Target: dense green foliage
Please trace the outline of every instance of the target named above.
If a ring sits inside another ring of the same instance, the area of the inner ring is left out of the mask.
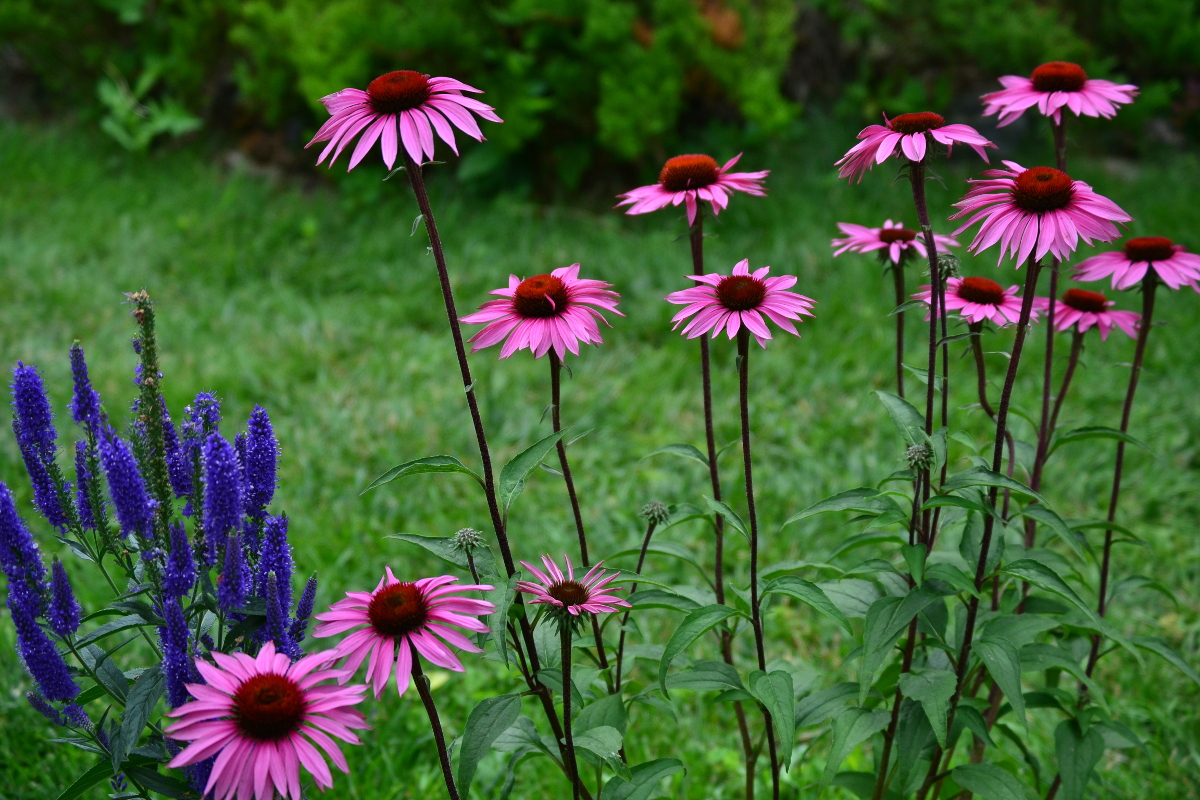
[[[130,324],[118,292],[146,285],[158,299],[165,392],[176,408],[199,386],[222,394],[230,422],[243,419],[256,401],[269,406],[283,449],[279,508],[291,514],[298,572],[321,571],[321,604],[376,579],[383,562],[415,571],[434,566],[422,552],[382,537],[398,531],[443,535],[487,513],[470,482],[425,475],[359,498],[356,491],[399,460],[442,451],[475,462],[461,394],[445,376],[454,369],[425,242],[408,234],[415,209],[403,184],[387,182],[373,195],[275,187],[246,174],[223,174],[193,152],[130,157],[90,135],[8,126],[0,130],[0,159],[9,188],[0,201],[0,250],[8,297],[0,338],[3,358],[41,364],[60,413],[68,377],[65,348],[76,336],[87,346],[97,387],[115,412],[133,396]],[[907,188],[878,173],[863,187],[846,187],[829,168],[848,136],[816,127],[803,152],[779,149],[746,155],[746,167],[774,166],[769,199],[741,199],[722,215],[707,246],[714,269],[746,255],[800,276],[799,289],[820,301],[800,340],[780,340],[755,357],[756,479],[767,562],[826,558],[852,530],[836,519],[816,518],[778,533],[781,522],[825,495],[878,480],[902,463],[886,414],[869,391],[890,386],[889,290],[872,258],[828,257],[834,222],[911,218]],[[475,305],[509,272],[528,274],[578,261],[622,291],[624,312],[600,349],[585,351],[565,388],[564,416],[589,433],[571,451],[595,549],[604,554],[636,544],[641,533],[635,510],[646,500],[682,501],[700,496],[707,481],[698,464],[646,454],[671,441],[702,441],[694,349],[669,332],[670,309],[660,300],[688,270],[682,223],[667,212],[636,220],[589,208],[537,208],[506,197],[480,202],[443,175],[431,186],[462,308]],[[1178,605],[1149,592],[1115,607],[1111,619],[1120,632],[1162,635],[1195,665],[1200,633],[1196,483],[1200,475],[1200,421],[1196,405],[1196,297],[1187,290],[1164,296],[1132,428],[1151,452],[1130,452],[1123,516],[1148,545],[1117,549],[1121,573],[1149,574],[1174,591]],[[1119,651],[1100,663],[1113,714],[1148,740],[1146,748],[1122,750],[1101,764],[1093,797],[1175,798],[1196,795],[1200,689],[1154,657],[1142,667]],[[631,761],[677,755],[691,771],[662,787],[681,797],[737,797],[741,771],[728,706],[674,691],[680,714],[700,722],[685,738],[659,710],[635,705]],[[425,721],[413,698],[371,704],[371,747],[348,748],[353,773],[326,796],[351,798],[436,797],[443,794]],[[8,798],[51,797],[81,765],[73,750],[43,743],[55,733],[20,698],[27,684],[14,660],[8,621],[0,622],[0,755]],[[1193,158],[1141,164],[1079,161],[1075,172],[1134,213],[1133,234],[1164,234],[1189,244],[1200,169]],[[500,364],[487,352],[473,359],[487,422],[502,461],[547,431],[546,363],[521,356]],[[840,667],[852,646],[833,625],[803,606],[777,602],[766,617],[769,643],[815,691],[855,676]],[[1114,424],[1133,344],[1117,334],[1106,345],[1090,339],[1084,368],[1065,413],[1070,425]],[[569,511],[556,478],[548,474],[533,479],[513,517],[512,535],[520,558],[571,547]],[[1093,441],[1063,450],[1053,464],[1053,502],[1063,516],[1094,517],[1110,476],[1111,444]],[[452,675],[437,693],[450,733],[458,734],[478,697],[493,693],[499,670],[474,660],[465,676]],[[787,791],[809,797],[829,752],[827,725],[802,730]],[[732,347],[714,347],[719,442],[738,436]],[[560,796],[566,785],[544,759],[521,766],[520,797]],[[1030,750],[1043,766],[1054,764],[1053,710],[1031,710]],[[11,437],[0,437],[0,475],[28,506],[28,490]],[[942,172],[950,189],[930,188],[935,220],[943,219],[963,176],[957,160]],[[664,532],[708,562],[712,545],[699,522]],[[1018,388],[1017,408],[1033,411],[1040,364],[1034,347]],[[647,641],[664,641],[679,615],[641,611]],[[962,407],[954,418],[984,442],[989,427],[980,412]],[[740,511],[736,447],[722,464],[728,493]],[[653,571],[673,584],[692,582],[684,567],[664,559]],[[999,739],[1003,764],[1028,773],[1015,744]],[[995,258],[966,259],[966,271],[993,276]],[[484,788],[500,773],[498,760],[482,764],[476,786]],[[729,554],[737,583],[745,585],[745,548]],[[969,384],[955,387],[954,408],[975,401]],[[842,769],[870,770],[870,747]],[[654,663],[643,661],[634,679],[652,684]],[[1011,339],[996,333],[986,349],[1005,350]],[[836,560],[845,566],[866,556],[859,550]],[[923,343],[914,338],[909,360],[918,363]],[[55,549],[47,531],[37,529],[44,549]],[[99,586],[80,589],[90,599],[105,595]]]

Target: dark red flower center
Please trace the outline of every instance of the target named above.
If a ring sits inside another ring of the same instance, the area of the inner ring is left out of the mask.
[[[1034,89],[1040,92],[1069,91],[1080,91],[1088,80],[1086,72],[1078,65],[1070,62],[1055,61],[1044,64],[1036,68],[1031,75]]]
[[[974,303],[998,306],[1003,303],[1005,296],[1004,288],[999,284],[989,279],[980,277],[968,277],[963,279],[957,290],[958,297]]]
[[[531,277],[521,282],[515,291],[514,306],[518,314],[527,318],[550,318],[561,314],[566,308],[569,300],[566,287],[562,280],[549,274],[543,274]]]
[[[369,604],[367,610],[368,618],[375,631],[383,635],[396,637],[417,630],[425,624],[428,614],[428,605],[426,599],[415,584],[402,582],[385,587],[375,594]]]
[[[889,120],[889,128],[896,132],[907,134],[922,133],[943,126],[945,121],[941,115],[931,112],[904,113]]]
[[[909,242],[916,238],[916,232],[905,228],[884,228],[880,230],[879,237],[881,241],[890,244],[896,242]]]
[[[699,189],[717,182],[720,176],[719,166],[715,160],[708,155],[698,154],[676,156],[667,160],[660,173],[659,182],[666,191],[674,192]]]
[[[418,107],[428,99],[431,93],[428,75],[408,70],[401,70],[388,73],[373,80],[367,87],[371,109],[378,114],[395,114]]]
[[[1173,241],[1165,237],[1137,237],[1127,241],[1124,246],[1123,251],[1126,257],[1132,261],[1159,261],[1171,258],[1175,254]]]
[[[1014,202],[1022,209],[1041,213],[1064,208],[1074,197],[1074,182],[1065,172],[1049,167],[1035,167],[1024,171],[1017,176],[1012,194]]]
[[[1101,313],[1108,308],[1106,296],[1100,293],[1079,289],[1069,289],[1063,295],[1061,299],[1064,304],[1073,309],[1084,312]]]
[[[306,704],[303,693],[295,682],[286,676],[274,674],[260,674],[244,682],[233,695],[233,716],[239,730],[248,737],[260,741],[276,741],[284,738],[298,729],[305,716]]]
[[[766,296],[766,287],[763,282],[748,275],[730,275],[722,278],[716,288],[717,298],[724,307],[730,310],[741,311],[753,309],[760,305]]]
[[[547,591],[550,596],[559,601],[565,606],[578,606],[584,604],[589,599],[589,591],[580,583],[573,580],[564,580],[549,587]]]

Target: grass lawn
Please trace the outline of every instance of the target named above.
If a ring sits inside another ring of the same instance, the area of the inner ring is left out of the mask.
[[[439,568],[424,552],[384,536],[397,532],[447,535],[464,526],[489,529],[482,493],[460,476],[419,476],[359,497],[361,488],[394,463],[444,452],[478,464],[426,239],[409,234],[417,210],[402,179],[383,183],[373,161],[340,192],[227,171],[211,155],[188,149],[132,158],[96,136],[61,127],[0,125],[0,267],[4,280],[0,358],[40,365],[61,419],[69,397],[68,346],[77,337],[87,349],[95,383],[114,418],[133,400],[132,324],[120,293],[146,287],[157,301],[165,392],[176,419],[197,390],[215,390],[224,401],[224,431],[231,437],[257,402],[269,409],[283,452],[274,508],[291,516],[298,579],[319,572],[319,606],[376,582],[385,563],[408,575]],[[768,199],[737,197],[707,239],[709,269],[725,271],[742,257],[800,277],[798,290],[818,300],[816,319],[750,356],[756,483],[766,562],[821,558],[857,529],[832,515],[779,530],[784,519],[829,494],[878,482],[900,466],[901,446],[872,389],[892,389],[891,287],[873,258],[850,255],[832,260],[828,243],[838,221],[915,220],[906,183],[893,184],[890,164],[850,187],[829,167],[847,141],[814,126],[812,141],[746,155],[746,169],[773,165]],[[643,533],[637,510],[648,500],[699,502],[708,485],[702,466],[670,456],[642,457],[669,442],[702,443],[697,348],[671,332],[665,294],[690,284],[685,224],[673,210],[631,220],[604,207],[538,206],[513,195],[480,198],[436,173],[430,185],[462,314],[513,273],[526,276],[579,261],[586,275],[615,283],[626,315],[605,332],[605,344],[568,361],[574,376],[564,384],[563,422],[591,432],[570,450],[594,554],[634,547]],[[1200,296],[1163,291],[1131,430],[1149,450],[1130,449],[1120,519],[1147,543],[1118,549],[1116,575],[1147,574],[1173,590],[1177,605],[1151,592],[1126,596],[1112,611],[1112,622],[1126,634],[1163,636],[1200,667],[1200,354]],[[1088,793],[1094,797],[1176,798],[1200,795],[1200,688],[1165,663],[1116,652],[1100,664],[1113,713],[1147,738],[1145,749],[1110,751]],[[730,708],[681,691],[675,699],[681,727],[649,705],[632,708],[630,762],[674,755],[689,771],[660,787],[673,798],[739,798],[740,756]],[[415,695],[366,704],[374,731],[347,754],[353,771],[324,796],[376,800],[445,796],[426,722]],[[29,684],[12,650],[12,624],[0,617],[0,800],[52,798],[90,763],[87,754],[45,741],[58,734],[23,701]],[[1156,163],[1073,158],[1074,173],[1134,214],[1133,235],[1166,235],[1195,248],[1200,166],[1192,155]],[[472,358],[495,458],[501,463],[550,430],[548,363],[523,353],[501,363],[492,349]],[[819,689],[855,677],[847,642],[807,608],[777,603],[766,616],[769,658],[787,659]],[[1134,344],[1117,332],[1103,345],[1093,333],[1063,417],[1066,425],[1117,425]],[[1111,476],[1112,443],[1092,440],[1060,451],[1048,467],[1047,491],[1063,516],[1102,518]],[[512,513],[510,533],[519,558],[576,549],[561,479],[545,471],[534,477]],[[451,736],[460,732],[470,709],[484,695],[516,690],[519,678],[491,662],[468,659],[466,675],[436,676],[438,701]],[[719,443],[738,438],[733,344],[716,342],[714,385]],[[829,740],[807,729],[800,737],[788,796],[813,797]],[[521,764],[514,798],[562,797],[567,785],[544,758]],[[942,171],[949,188],[930,187],[933,218],[943,223],[976,161],[964,150]],[[973,377],[952,387],[953,424],[985,441],[989,426],[973,404]],[[1017,406],[1034,415],[1045,330],[1036,328],[1017,388]],[[1,435],[0,471],[31,521],[30,493],[12,436]],[[1047,775],[1053,775],[1053,712],[1035,710],[1031,745]],[[712,542],[696,522],[664,532],[709,563]],[[736,446],[723,456],[724,489],[736,509],[745,507]],[[678,614],[642,612],[643,641],[664,642]],[[1010,265],[996,270],[994,250],[980,259],[963,258],[965,272],[1017,283]],[[67,560],[82,594],[100,602],[106,595],[79,562]],[[648,568],[671,583],[696,582],[678,562],[658,559]],[[745,586],[748,548],[731,537],[728,566]],[[482,765],[475,795],[485,798],[502,765],[495,753]],[[1028,784],[1029,770],[1011,741],[998,742]],[[989,333],[986,350],[1007,350],[1012,333]],[[913,333],[906,361],[923,364],[923,339]],[[951,379],[968,376],[968,358],[951,361]],[[36,527],[43,551],[57,552],[49,529]],[[842,769],[870,769],[869,748]],[[1094,598],[1094,564],[1077,587]],[[843,567],[874,554],[861,550],[838,557]],[[655,665],[641,661],[635,679],[651,681]],[[1006,362],[991,354],[989,365],[997,381]],[[752,657],[749,637],[740,642],[743,665]],[[1136,310],[1139,298],[1130,293],[1119,306]]]

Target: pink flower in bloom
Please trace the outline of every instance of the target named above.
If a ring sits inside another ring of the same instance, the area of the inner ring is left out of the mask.
[[[968,250],[976,254],[996,243],[1000,244],[1000,263],[1009,252],[1019,267],[1030,255],[1039,260],[1049,253],[1062,261],[1067,260],[1077,247],[1080,237],[1090,245],[1094,239],[1105,243],[1119,236],[1120,232],[1114,222],[1126,222],[1133,219],[1110,200],[1094,192],[1088,184],[1072,179],[1066,173],[1050,167],[1024,168],[1013,161],[1003,161],[1007,168],[984,171],[985,180],[969,180],[973,187],[955,206],[960,209],[950,220],[972,215],[954,234],[958,235],[977,222],[983,222]]]
[[[1074,328],[1081,334],[1093,327],[1098,327],[1102,341],[1106,340],[1109,333],[1116,326],[1132,338],[1136,338],[1138,325],[1141,315],[1131,311],[1113,310],[1114,302],[1108,300],[1102,293],[1073,288],[1066,291],[1056,304],[1056,312],[1054,326],[1057,331],[1065,331]],[[1039,297],[1034,300],[1036,310],[1045,312],[1049,305],[1049,298]]]
[[[434,131],[457,154],[454,126],[478,141],[485,139],[471,112],[489,121],[502,122],[491,107],[475,99],[464,96],[463,92],[481,93],[481,91],[451,78],[430,76],[414,71],[402,70],[389,73],[372,80],[366,90],[347,88],[321,98],[330,116],[306,147],[322,141],[329,141],[318,160],[319,165],[332,154],[330,167],[344,149],[358,134],[362,135],[350,158],[348,169],[353,169],[366,155],[376,141],[380,141],[384,163],[393,169],[398,152],[398,143],[402,143],[408,156],[418,164],[434,156]]]
[[[813,316],[810,310],[815,303],[812,299],[786,290],[798,281],[793,275],[767,277],[770,267],[763,267],[750,274],[747,258],[735,264],[731,275],[708,274],[685,276],[703,285],[672,293],[665,298],[670,303],[687,306],[673,317],[675,330],[683,320],[696,315],[681,332],[690,340],[711,331],[713,339],[724,329],[731,340],[744,324],[763,348],[772,336],[765,319],[770,320],[788,332],[800,336],[791,320],[800,320],[801,315]]]
[[[1104,80],[1088,79],[1086,72],[1079,65],[1069,62],[1049,62],[1036,68],[1029,78],[1015,75],[1003,76],[999,80],[1005,89],[981,96],[985,104],[984,116],[999,114],[998,128],[1012,123],[1026,110],[1036,105],[1042,115],[1052,118],[1055,124],[1061,124],[1061,111],[1064,106],[1076,115],[1110,118],[1116,115],[1118,105],[1131,103],[1139,91],[1136,86],[1126,84],[1120,85]]]
[[[1121,251],[1113,251],[1092,256],[1079,264],[1074,275],[1075,280],[1088,281],[1099,280],[1111,276],[1113,289],[1122,290],[1135,286],[1143,279],[1148,269],[1153,268],[1158,277],[1172,289],[1178,289],[1187,284],[1192,284],[1200,278],[1200,256],[1186,252],[1183,246],[1175,244],[1166,237],[1136,237],[1128,240]]]
[[[608,613],[616,611],[618,607],[629,607],[629,603],[613,595],[607,587],[618,576],[620,572],[606,573],[602,568],[603,561],[596,564],[580,579],[576,580],[570,558],[564,554],[566,569],[565,575],[548,555],[542,556],[545,573],[524,561],[520,562],[535,578],[537,582],[519,581],[516,587],[518,591],[535,595],[530,604],[550,604],[563,609],[574,617],[582,613]]]
[[[490,629],[474,617],[495,611],[493,603],[461,596],[463,592],[492,590],[489,585],[454,585],[458,579],[453,576],[426,578],[411,583],[398,581],[389,567],[374,592],[347,592],[345,598],[332,604],[329,611],[316,615],[319,622],[313,634],[316,638],[329,637],[365,625],[345,639],[332,651],[336,658],[346,658],[340,681],[348,681],[369,654],[366,677],[378,699],[394,667],[398,692],[402,696],[409,687],[414,650],[436,665],[460,673],[465,669],[446,643],[469,652],[481,652],[470,640],[451,626],[485,634]]]
[[[937,143],[946,145],[949,151],[955,143],[967,144],[985,161],[989,162],[984,147],[997,147],[969,125],[961,124],[946,124],[942,116],[932,112],[905,113],[889,120],[885,115],[885,125],[871,125],[861,131],[857,137],[860,141],[835,164],[840,167],[839,177],[860,181],[866,172],[899,152],[912,161],[919,162],[925,158],[928,148],[926,133]]]
[[[732,173],[728,171],[741,159],[741,153],[721,166],[707,154],[678,155],[667,160],[660,173],[658,183],[638,188],[619,196],[622,201],[617,206],[630,205],[627,214],[640,214],[652,212],[670,205],[677,206],[682,203],[686,205],[689,226],[695,223],[699,200],[710,201],[714,216],[727,206],[730,193],[739,191],[756,196],[766,196],[762,183],[770,171]]]
[[[958,310],[966,322],[974,324],[989,321],[1001,326],[1018,321],[1022,303],[1019,296],[1020,286],[1014,285],[1006,289],[990,279],[979,277],[948,278],[945,299],[947,310]],[[911,296],[930,305],[932,291],[930,286],[924,286]],[[1031,315],[1031,321],[1037,321],[1036,304]]]
[[[864,253],[886,249],[886,256],[895,264],[899,265],[907,250],[911,249],[922,258],[927,258],[927,253],[923,239],[917,232],[903,227],[901,223],[890,220],[885,221],[882,228],[871,228],[851,223],[838,223],[838,227],[846,234],[846,238],[834,238],[829,245],[837,250],[832,254],[836,257],[846,252]],[[934,234],[935,243],[939,248],[958,247],[960,243],[950,236]]]
[[[569,350],[573,355],[579,355],[579,343],[599,345],[602,341],[597,320],[608,324],[603,315],[591,306],[623,316],[616,308],[620,296],[605,281],[578,278],[580,264],[576,264],[522,280],[511,274],[508,287],[489,292],[504,299],[485,302],[480,310],[461,319],[463,324],[485,324],[484,328],[469,339],[475,352],[498,343],[507,337],[499,356],[506,359],[521,349],[528,349],[539,359],[552,348],[561,360]]]
[[[300,767],[305,767],[321,790],[332,787],[332,774],[325,760],[326,755],[346,774],[349,767],[334,738],[353,744],[360,744],[354,730],[369,728],[360,712],[352,708],[363,700],[365,686],[319,685],[342,674],[331,667],[332,653],[310,654],[293,663],[268,641],[257,655],[212,653],[216,666],[198,658],[195,665],[208,685],[187,683],[187,689],[195,699],[167,713],[175,719],[164,732],[169,738],[191,742],[167,765],[173,768],[188,766],[217,755],[204,792],[204,797],[270,800],[278,795],[286,800],[301,800]]]

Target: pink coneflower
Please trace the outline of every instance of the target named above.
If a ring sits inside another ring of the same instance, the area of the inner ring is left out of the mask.
[[[567,351],[579,355],[579,343],[599,345],[602,341],[597,320],[608,324],[603,315],[591,306],[623,316],[616,308],[620,296],[605,281],[578,278],[580,264],[576,264],[522,280],[511,274],[508,287],[488,292],[504,299],[485,302],[480,310],[461,319],[463,324],[487,324],[469,339],[475,352],[495,344],[507,337],[499,357],[506,358],[521,349],[529,349],[539,359],[552,348],[561,360]]]
[[[429,76],[415,71],[401,70],[388,73],[371,81],[366,90],[348,88],[320,98],[331,115],[305,148],[322,141],[329,141],[318,160],[318,166],[332,153],[330,167],[347,145],[361,132],[362,136],[352,154],[347,170],[354,169],[378,139],[381,145],[383,159],[389,170],[394,166],[400,141],[411,159],[418,164],[434,156],[434,131],[458,155],[453,126],[480,142],[485,139],[471,112],[489,121],[502,122],[491,107],[461,93],[481,91],[451,78]]]
[[[613,594],[607,587],[621,573],[617,572],[607,573],[602,568],[603,562],[598,562],[580,579],[576,580],[570,557],[564,554],[566,569],[565,575],[548,555],[542,556],[545,573],[524,561],[520,562],[534,577],[537,582],[521,581],[516,584],[517,591],[535,595],[530,604],[549,604],[564,610],[572,616],[578,616],[582,613],[612,613],[619,607],[629,607],[629,603]]]
[[[1031,255],[1040,260],[1049,252],[1063,262],[1074,252],[1080,237],[1090,245],[1094,239],[1106,243],[1121,235],[1114,222],[1126,222],[1133,219],[1113,202],[1098,194],[1086,183],[1072,179],[1065,172],[1049,167],[1025,168],[1015,162],[1003,161],[1007,169],[987,170],[983,174],[988,179],[968,181],[974,186],[955,206],[961,210],[949,218],[956,219],[973,214],[954,234],[959,234],[978,221],[984,221],[968,251],[976,253],[1000,242],[1000,263],[1009,252],[1019,266]]]
[[[462,592],[492,590],[489,585],[455,585],[457,578],[449,575],[422,579],[411,583],[398,581],[389,567],[374,592],[347,592],[345,598],[332,604],[329,611],[315,615],[319,622],[313,634],[316,638],[329,637],[362,625],[366,626],[347,637],[332,651],[337,658],[346,657],[341,681],[346,682],[370,654],[366,677],[378,699],[394,667],[398,693],[403,696],[409,685],[415,650],[435,665],[458,672],[465,669],[446,643],[469,652],[481,652],[470,640],[450,626],[456,626],[480,633],[488,632],[488,626],[473,617],[493,612],[496,608],[490,602],[459,596]]]
[[[627,214],[640,214],[652,212],[670,205],[677,206],[682,203],[686,204],[689,226],[695,223],[699,200],[710,201],[714,216],[727,206],[730,193],[739,191],[756,196],[766,196],[762,183],[770,171],[732,173],[728,171],[741,159],[741,153],[721,166],[710,156],[701,154],[679,155],[668,159],[660,172],[658,183],[638,188],[619,196],[621,200],[617,206],[630,205]]]
[[[684,319],[696,315],[681,332],[690,340],[711,331],[713,339],[724,329],[731,341],[744,324],[763,348],[772,336],[765,319],[770,320],[789,333],[800,336],[791,320],[800,320],[801,315],[813,316],[810,310],[816,301],[786,290],[797,282],[796,277],[788,275],[767,278],[770,267],[763,267],[750,274],[747,258],[734,265],[731,275],[710,274],[685,276],[704,285],[672,293],[665,298],[668,302],[687,306],[672,318],[675,330]]]
[[[989,321],[1001,326],[1018,321],[1022,304],[1019,296],[1020,286],[1013,285],[1006,289],[992,280],[982,277],[948,278],[945,297],[946,309],[959,311],[963,319],[972,324]],[[931,286],[924,286],[911,297],[929,304],[931,299]],[[1031,322],[1037,319],[1036,311],[1031,314]]]
[[[1137,237],[1127,241],[1122,250],[1103,253],[1090,257],[1079,264],[1073,277],[1077,280],[1086,281],[1100,280],[1112,276],[1112,287],[1117,290],[1124,290],[1136,285],[1143,279],[1148,269],[1152,267],[1159,278],[1173,290],[1200,280],[1200,256],[1186,252],[1183,246],[1174,243],[1166,237]]]
[[[860,181],[865,172],[900,152],[911,161],[920,162],[925,158],[928,148],[926,133],[936,142],[946,145],[949,151],[955,143],[967,144],[985,161],[989,162],[984,147],[997,147],[969,125],[961,124],[946,124],[942,116],[932,112],[905,113],[889,120],[885,115],[885,125],[871,125],[861,131],[856,138],[861,140],[834,165],[840,166],[839,177]]]
[[[1079,65],[1068,62],[1049,62],[1036,68],[1030,77],[1011,75],[1000,77],[999,81],[1006,88],[981,96],[985,104],[984,116],[999,114],[997,126],[1002,127],[1011,124],[1026,110],[1036,105],[1043,116],[1051,117],[1055,124],[1061,124],[1061,111],[1065,106],[1076,115],[1110,118],[1116,115],[1118,105],[1131,103],[1138,92],[1137,86],[1125,84],[1120,85],[1104,80],[1089,79],[1086,73]]]
[[[324,759],[327,755],[345,774],[350,770],[333,737],[353,745],[361,743],[352,730],[369,728],[360,712],[352,707],[363,701],[365,686],[318,685],[341,675],[340,671],[331,668],[332,658],[330,653],[310,654],[295,662],[275,651],[273,642],[267,641],[257,655],[212,653],[216,666],[198,658],[195,665],[208,685],[187,683],[188,692],[196,699],[166,713],[175,719],[164,733],[170,738],[190,742],[168,765],[173,768],[185,767],[217,755],[203,794],[221,800],[272,800],[277,794],[286,800],[301,800],[300,767],[305,767],[321,790],[332,787],[332,774]]]
[[[905,254],[910,248],[922,258],[928,257],[922,237],[915,231],[903,227],[901,223],[887,219],[881,228],[871,228],[851,223],[836,223],[847,237],[831,239],[830,246],[836,248],[834,258],[846,252],[864,253],[886,249],[887,258],[898,265]],[[952,237],[934,233],[935,244],[940,248],[955,247],[960,246],[959,242]]]
[[[1094,327],[1098,327],[1102,341],[1107,339],[1109,332],[1116,326],[1132,338],[1136,338],[1138,325],[1141,315],[1135,312],[1111,309],[1116,304],[1100,293],[1073,288],[1066,291],[1056,304],[1056,316],[1054,326],[1057,331],[1076,330],[1081,334]],[[1039,297],[1034,299],[1034,308],[1039,311],[1045,311],[1049,305],[1049,298]]]

